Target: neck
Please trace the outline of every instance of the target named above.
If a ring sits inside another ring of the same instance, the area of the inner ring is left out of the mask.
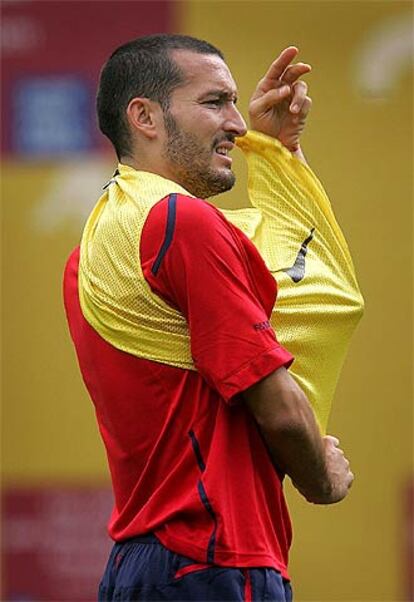
[[[179,180],[179,178],[174,175],[151,164],[140,161],[136,161],[133,157],[128,156],[124,156],[119,159],[119,163],[126,166],[133,168],[134,170],[152,174],[156,175],[170,181],[179,186],[186,192],[190,195],[192,195],[192,193],[186,189],[186,188]]]
[[[161,158],[157,162],[145,160],[143,157],[138,160],[135,156],[124,155],[118,160],[122,164],[130,167],[137,171],[141,171],[154,174],[174,182],[180,186],[184,186],[179,180],[178,174],[172,173],[172,170],[163,165]]]

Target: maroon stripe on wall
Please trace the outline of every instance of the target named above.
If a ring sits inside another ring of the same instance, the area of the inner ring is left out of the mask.
[[[122,0],[97,0],[86,2],[82,0],[74,0],[63,2],[37,0],[36,2],[3,2],[1,27],[2,47],[2,149],[7,151],[14,147],[10,142],[13,135],[13,101],[15,85],[29,76],[76,74],[90,81],[91,86],[95,90],[101,66],[117,46],[136,37],[153,33],[172,32],[176,27],[176,2],[171,0],[138,1],[134,2]]]

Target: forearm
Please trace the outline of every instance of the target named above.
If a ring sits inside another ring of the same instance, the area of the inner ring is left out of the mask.
[[[326,503],[331,488],[326,466],[324,444],[312,409],[305,395],[286,371],[278,373],[277,378],[270,378],[260,384],[260,394],[268,398],[277,398],[277,411],[271,406],[262,405],[258,412],[255,396],[255,391],[246,392],[247,403],[254,415],[273,462],[277,468],[290,476],[295,485],[308,500],[317,503]]]
[[[339,445],[339,440],[331,436],[322,437],[312,409],[305,395],[285,368],[280,368],[242,394],[257,423],[275,466],[290,476],[295,486],[308,501],[318,504],[329,504],[338,502],[346,496],[354,479],[349,463]]]
[[[294,485],[308,501],[320,504],[330,503],[331,499],[332,487],[328,477],[326,466],[323,441],[318,431],[309,415],[312,411],[308,407],[299,420],[297,416],[294,421],[279,424],[277,428],[271,429],[264,425],[259,427],[273,462],[278,469],[290,476]]]

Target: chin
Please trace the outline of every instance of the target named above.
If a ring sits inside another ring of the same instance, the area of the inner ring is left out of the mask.
[[[207,179],[205,183],[205,189],[208,193],[206,197],[214,196],[225,192],[231,189],[235,185],[236,178],[233,172],[229,169],[222,169],[218,170],[215,170],[215,173],[213,177]]]
[[[229,168],[211,169],[203,170],[194,169],[192,172],[186,172],[185,177],[181,178],[180,184],[193,195],[199,198],[205,199],[225,192],[229,190],[234,186],[236,178],[233,172]]]

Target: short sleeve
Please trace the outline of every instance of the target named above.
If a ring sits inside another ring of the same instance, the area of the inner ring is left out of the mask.
[[[153,291],[185,316],[189,327],[192,357],[198,372],[227,401],[280,367],[290,365],[294,358],[278,342],[269,320],[276,296],[276,284],[254,246],[243,233],[229,223],[221,212],[205,201],[174,194],[156,204],[149,214],[142,232],[140,250],[143,273]]]

